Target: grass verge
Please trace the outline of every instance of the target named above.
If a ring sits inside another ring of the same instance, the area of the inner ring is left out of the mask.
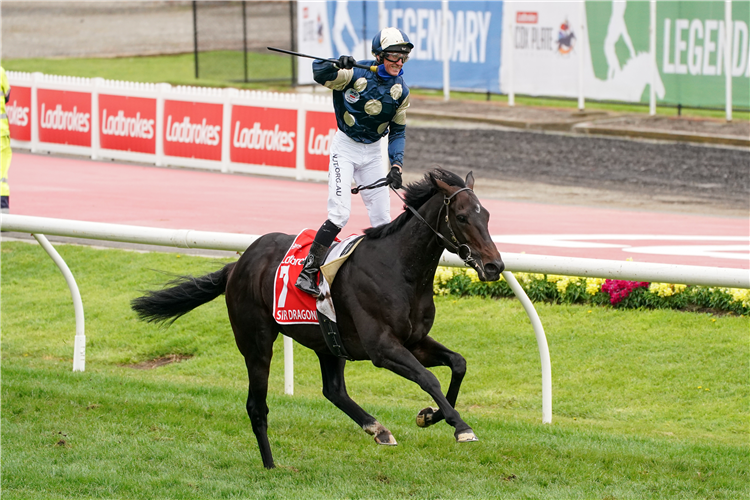
[[[279,469],[264,471],[244,408],[246,377],[242,359],[235,348],[222,299],[194,311],[165,331],[136,321],[127,304],[143,290],[165,282],[168,276],[154,271],[200,274],[214,270],[226,261],[155,253],[148,254],[65,245],[57,247],[78,280],[86,312],[87,364],[85,373],[72,373],[73,310],[66,284],[40,246],[15,242],[2,244],[2,488],[4,498],[405,498],[740,498],[750,496],[748,440],[749,391],[748,318],[720,317],[666,310],[634,311],[588,306],[537,304],[548,337],[553,366],[553,425],[542,424],[539,360],[533,333],[521,306],[514,300],[438,297],[434,337],[466,357],[469,368],[457,407],[481,441],[458,446],[445,423],[423,430],[413,424],[417,410],[432,403],[416,385],[364,362],[348,364],[347,376],[350,395],[393,431],[399,447],[381,447],[320,395],[320,377],[315,355],[299,346],[295,349],[295,397],[283,396],[283,349],[279,340],[271,371],[270,438]],[[183,355],[187,359],[149,370],[134,369],[133,365],[172,354]],[[444,386],[450,377],[446,368],[434,370]]]

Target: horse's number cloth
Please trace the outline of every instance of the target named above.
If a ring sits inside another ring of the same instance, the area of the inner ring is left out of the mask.
[[[315,230],[305,229],[297,236],[282,260],[275,274],[274,287],[274,302],[273,309],[274,319],[281,324],[318,324],[316,308],[316,299],[310,295],[301,291],[294,285],[302,269],[304,260],[308,256],[310,246],[316,234]],[[355,236],[350,236],[340,244],[336,245],[327,257],[326,262],[334,264],[336,272],[342,263],[341,254],[343,250],[353,249],[352,245],[348,244]],[[334,272],[327,277],[333,279]]]

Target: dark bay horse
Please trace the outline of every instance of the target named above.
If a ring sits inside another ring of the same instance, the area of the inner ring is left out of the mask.
[[[455,428],[454,436],[458,442],[476,441],[476,435],[454,408],[466,367],[465,359],[428,336],[434,320],[433,280],[443,249],[448,248],[477,270],[480,280],[496,281],[505,267],[488,231],[489,214],[472,191],[474,180],[470,172],[465,180],[445,170],[435,168],[419,181],[405,187],[406,210],[390,223],[365,230],[365,238],[339,271],[331,289],[342,341],[351,359],[368,360],[416,383],[434,399],[439,409],[427,408],[418,413],[417,424],[424,427],[444,420]],[[272,311],[275,272],[294,239],[293,235],[270,233],[257,239],[238,260],[213,273],[200,277],[183,276],[169,283],[170,287],[133,299],[132,306],[141,320],[169,324],[187,312],[224,294],[237,346],[244,357],[249,379],[247,409],[265,468],[274,468],[274,463],[267,435],[267,387],[274,342],[280,332],[316,352],[321,367],[324,396],[356,422],[380,444],[395,445],[396,441],[388,430],[350,398],[345,387],[344,371],[346,360],[331,354],[318,325],[281,325],[275,322]],[[438,380],[426,367],[448,366],[452,373],[447,394],[443,394]]]

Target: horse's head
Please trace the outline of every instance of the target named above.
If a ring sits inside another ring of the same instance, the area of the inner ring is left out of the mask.
[[[481,281],[497,281],[505,266],[488,230],[489,213],[481,204],[473,191],[474,179],[471,171],[467,176],[465,182],[466,187],[452,186],[430,173],[430,179],[433,184],[444,197],[444,205],[439,212],[437,229],[453,246],[447,245],[448,250],[456,254],[476,270]]]

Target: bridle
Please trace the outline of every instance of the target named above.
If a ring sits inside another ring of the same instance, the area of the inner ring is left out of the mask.
[[[397,191],[391,187],[391,189],[418,220],[422,222],[435,234],[439,241],[445,247],[457,254],[466,265],[475,269],[479,268],[479,263],[473,258],[471,249],[468,244],[459,242],[453,229],[450,222],[449,211],[449,206],[453,198],[462,191],[474,191],[468,187],[460,188],[449,196],[444,196],[443,203],[438,213],[436,227],[439,227],[441,217],[444,207],[446,211],[445,216],[446,224],[450,233],[450,239],[446,238],[443,234],[433,227],[411,206],[406,201]],[[360,191],[366,189],[370,189],[387,186],[384,178],[366,186],[357,186],[351,190],[352,194],[356,194]]]
[[[471,188],[465,187],[456,191],[449,196],[444,196],[443,204],[438,212],[436,227],[439,227],[441,215],[445,207],[445,221],[451,236],[451,242],[437,231],[430,226],[434,233],[440,237],[464,262],[468,266],[476,268],[477,264],[476,260],[472,256],[471,248],[465,243],[460,243],[457,238],[450,222],[449,211],[449,206],[452,199],[459,193],[463,191],[473,191]]]

